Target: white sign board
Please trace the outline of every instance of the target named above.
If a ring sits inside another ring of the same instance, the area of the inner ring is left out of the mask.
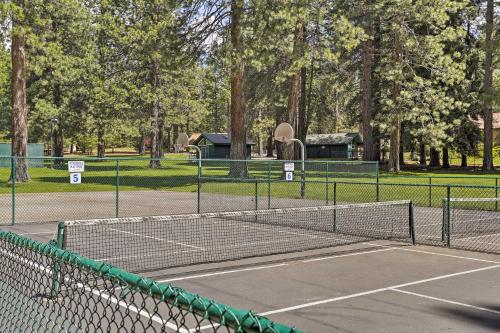
[[[288,172],[290,171],[294,171],[294,168],[295,164],[293,163],[284,163],[284,171]]]
[[[288,172],[285,173],[285,179],[288,181],[293,181],[293,172],[286,171]]]
[[[81,173],[70,173],[70,184],[81,184]]]
[[[85,162],[83,161],[68,161],[68,172],[77,173],[79,173],[84,172],[85,166]]]

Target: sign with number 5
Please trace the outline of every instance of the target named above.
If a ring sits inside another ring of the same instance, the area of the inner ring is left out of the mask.
[[[81,184],[81,173],[71,173],[70,176],[70,184]]]

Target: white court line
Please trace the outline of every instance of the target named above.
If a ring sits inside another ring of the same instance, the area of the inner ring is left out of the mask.
[[[453,301],[446,299],[434,297],[409,291],[393,288],[395,289],[391,289],[391,291],[410,295],[428,299],[440,302],[447,303],[464,307],[470,308],[481,311],[489,312],[498,315],[500,315],[500,311],[498,311],[482,307],[476,306],[469,304]]]
[[[442,242],[441,233],[440,229],[439,232],[439,234],[416,234],[416,239],[418,244],[418,240],[424,238],[424,239],[428,239]]]
[[[101,262],[102,261],[119,260],[135,258],[145,258],[158,257],[158,253],[154,253],[156,254],[146,255],[133,255],[123,256],[111,257],[96,259],[92,259],[95,261]],[[168,252],[169,255],[183,253],[198,252],[199,250],[194,249],[192,250],[186,250],[182,251]]]
[[[415,228],[427,226],[440,226],[443,224],[441,223],[430,223],[432,224],[427,224],[419,225],[415,224]]]
[[[457,240],[463,240],[468,239],[481,238],[491,236],[495,236],[500,235],[500,233],[494,233],[492,234],[488,234],[475,236],[463,237],[459,237],[455,239]],[[500,244],[494,243],[485,243],[488,244],[495,244],[499,245]],[[452,238],[453,240],[453,237]]]
[[[495,265],[476,269],[443,275],[438,276],[426,279],[418,280],[410,282],[386,287],[362,292],[338,297],[302,304],[285,308],[268,311],[260,314],[264,316],[280,313],[292,311],[324,304],[331,303],[343,300],[374,294],[389,290],[420,284],[449,278],[459,276],[470,274],[474,273],[493,269],[500,268],[500,265]]]
[[[437,252],[433,252],[429,251],[419,250],[403,247],[394,247],[394,249],[404,251],[420,253],[434,255],[448,257],[459,259],[469,260],[482,262],[500,264],[500,261],[496,261],[490,260],[471,257],[460,256],[448,254]],[[389,248],[390,246],[380,244],[370,243],[366,243],[366,244],[374,246]]]
[[[328,237],[316,235],[311,235],[313,234],[295,232],[282,230],[274,230],[272,225],[264,225],[260,228],[256,226],[252,225],[244,225],[234,222],[229,222],[228,224],[224,223],[226,225],[236,225],[234,226],[245,228],[258,230],[265,231],[271,231],[275,233],[282,233],[300,236],[304,236],[309,238],[318,239],[338,240],[342,240],[342,238],[334,237]],[[317,232],[326,233],[329,231],[318,231]],[[293,227],[284,226],[287,228],[289,228],[293,229]],[[214,224],[221,224],[216,222],[215,222]]]
[[[385,248],[376,250],[360,252],[346,254],[340,255],[336,255],[318,258],[309,259],[301,261],[304,263],[320,261],[345,257],[355,256],[360,255],[374,253],[388,251],[396,249],[397,248],[391,247],[387,248]]]
[[[500,244],[499,243],[495,243],[489,242],[479,241],[478,244],[482,244],[493,245],[500,246]],[[452,244],[458,244],[456,243],[460,244],[460,240],[462,239],[459,238],[457,239],[452,239]],[[466,241],[465,243],[467,243]]]
[[[100,290],[86,286],[79,282],[75,284],[81,289],[91,292],[95,295],[103,298],[113,303],[118,305],[126,310],[128,310],[138,314],[163,326],[165,326],[175,331],[183,332],[184,333],[189,332],[185,329],[180,328],[176,326],[176,325],[164,320],[160,317],[156,315],[152,314],[145,310],[139,310],[137,307],[122,300],[118,300],[116,296],[112,296]],[[28,259],[21,258],[21,257],[15,254],[10,253],[3,249],[0,253],[4,253],[6,255],[14,258],[23,262],[27,263],[40,270],[48,274],[52,274],[53,270],[52,269],[36,263]],[[65,277],[64,280],[71,282],[71,278]]]
[[[236,273],[241,272],[259,270],[286,266],[290,265],[287,263],[283,263],[281,264],[272,265],[264,266],[260,266],[248,268],[232,270],[224,271],[220,271],[212,273],[202,274],[189,276],[170,279],[162,280],[157,281],[163,283],[165,282],[169,282],[185,280],[206,277],[221,275]],[[352,253],[348,254],[333,256],[318,258],[311,259],[301,261],[304,263],[324,260],[338,258],[353,256],[361,255],[378,252],[393,250],[395,248],[385,248],[383,249]]]
[[[265,312],[258,314],[262,316],[267,316],[275,314],[280,313],[288,312],[296,310],[335,302],[364,296],[405,287],[439,280],[457,276],[465,275],[482,271],[491,270],[491,269],[500,268],[500,265],[494,265],[472,270],[465,271],[444,275],[437,276],[432,278],[424,279],[382,288],[352,294],[328,299],[307,303],[302,304],[285,308],[278,309]],[[208,329],[214,327],[211,325],[200,327],[199,331]],[[190,330],[190,332],[198,332],[198,331]]]
[[[136,306],[126,302],[122,300],[117,300],[116,296],[112,296],[97,289],[87,287],[80,283],[76,283],[80,288],[91,292],[95,295],[103,298],[110,301],[110,302],[118,305],[126,310],[136,313],[165,327],[165,326],[177,332],[184,332],[182,333],[188,332],[187,330],[176,326],[176,325],[164,320],[159,316],[150,314],[149,312],[143,309],[139,310]],[[69,278],[65,278],[66,281]]]
[[[112,228],[109,228],[109,229],[114,231],[132,235],[145,238],[151,239],[164,242],[172,243],[178,245],[189,247],[201,250],[205,250],[204,248],[192,245],[187,244],[164,239],[150,236],[141,234],[124,231]]]
[[[202,248],[190,250],[172,252],[168,252],[168,255],[183,253],[189,253],[205,251],[209,251],[212,249],[227,249],[245,247],[259,245],[272,243],[273,244],[288,242],[291,240],[285,239],[281,240],[269,241],[265,241],[245,243],[240,243],[238,244],[219,247],[210,248]],[[99,261],[119,260],[124,259],[139,258],[158,257],[157,253],[153,255],[132,255],[124,256],[110,257],[98,259],[94,259],[92,260]],[[243,258],[238,258],[234,260],[241,259],[245,259]]]
[[[265,266],[261,266],[248,268],[232,270],[224,271],[218,271],[218,272],[202,274],[182,277],[170,279],[160,280],[156,282],[164,283],[169,282],[186,280],[207,277],[236,273],[241,272],[260,270],[288,266],[287,262],[281,264],[271,265]]]
[[[22,233],[17,234],[23,236],[26,235],[31,235],[46,234],[54,234],[55,236],[55,232],[51,231],[46,231],[48,232],[39,232],[23,233]]]

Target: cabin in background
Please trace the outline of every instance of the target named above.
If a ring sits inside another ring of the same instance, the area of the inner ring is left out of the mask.
[[[306,140],[306,146],[307,158],[326,158],[357,159],[361,158],[361,152],[363,141],[359,133],[336,133],[332,134],[321,134],[307,135]]]

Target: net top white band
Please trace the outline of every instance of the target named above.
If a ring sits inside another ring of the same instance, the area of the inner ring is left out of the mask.
[[[84,226],[105,224],[124,223],[159,222],[167,221],[186,220],[205,218],[217,218],[234,217],[257,216],[283,214],[292,213],[324,211],[345,210],[363,208],[374,208],[392,206],[402,206],[409,205],[411,201],[409,200],[401,200],[397,201],[389,201],[370,203],[349,204],[325,206],[305,207],[258,210],[243,211],[190,214],[171,215],[161,216],[137,217],[110,218],[104,219],[76,220],[64,221],[64,226]]]
[[[472,202],[470,203],[479,202],[500,202],[500,198],[450,198],[450,202]]]

